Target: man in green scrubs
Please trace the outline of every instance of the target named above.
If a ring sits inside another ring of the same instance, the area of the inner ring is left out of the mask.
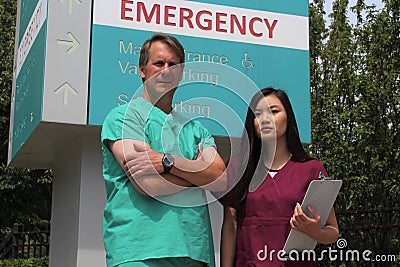
[[[107,258],[107,266],[131,267],[142,266],[153,267],[184,266],[188,267],[215,266],[211,227],[204,189],[212,191],[224,191],[226,186],[225,164],[217,153],[213,137],[198,121],[188,120],[171,109],[173,96],[182,77],[184,58],[184,49],[176,38],[165,34],[156,34],[141,47],[139,64],[141,77],[144,83],[143,96],[133,100],[128,104],[118,106],[111,111],[105,120],[102,130],[103,172],[106,187],[107,199],[104,212],[103,227],[103,236]]]

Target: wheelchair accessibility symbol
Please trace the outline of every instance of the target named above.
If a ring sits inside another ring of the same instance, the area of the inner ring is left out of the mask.
[[[244,56],[242,60],[242,64],[243,68],[247,69],[252,68],[255,66],[252,62],[250,58],[248,57],[248,53],[246,52],[245,51]]]

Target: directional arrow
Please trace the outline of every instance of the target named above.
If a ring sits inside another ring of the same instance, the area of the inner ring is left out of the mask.
[[[74,50],[81,44],[78,41],[71,32],[68,32],[67,35],[69,36],[70,40],[63,40],[57,39],[57,44],[69,46],[71,47],[67,50],[68,55],[74,52]]]
[[[74,1],[79,4],[83,4],[84,3],[80,0],[68,0],[68,13],[71,14],[72,14],[72,9],[73,3]],[[62,3],[66,0],[59,0],[60,3]]]
[[[66,82],[63,84],[54,91],[56,95],[62,92],[63,92],[63,103],[64,105],[68,105],[68,97],[69,93],[71,93],[75,95],[78,95],[78,92],[67,82]]]

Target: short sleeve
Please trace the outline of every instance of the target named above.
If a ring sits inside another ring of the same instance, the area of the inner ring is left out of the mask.
[[[122,120],[123,116],[121,116],[121,110],[117,108],[114,108],[107,116],[103,123],[101,135],[101,140],[104,145],[107,140],[115,141],[122,138]]]
[[[201,132],[200,143],[202,143],[204,149],[208,147],[216,147],[215,141],[211,134],[200,122],[196,121],[196,126],[201,129],[200,132]]]
[[[329,175],[323,164],[320,162],[321,166],[321,170],[325,176],[325,177],[329,177]]]
[[[123,105],[113,109],[108,115],[105,120],[103,124],[101,136],[102,145],[106,145],[106,141],[109,140],[114,141],[122,139],[134,139],[144,141],[145,139],[145,126],[143,121],[135,110],[131,108],[127,108],[127,105]]]
[[[311,175],[313,179],[314,180],[320,179],[319,178],[321,171],[322,173],[325,177],[329,177],[329,176],[323,164],[319,160],[315,159],[314,159],[310,161],[310,164],[312,164],[310,167],[311,172],[313,173]]]

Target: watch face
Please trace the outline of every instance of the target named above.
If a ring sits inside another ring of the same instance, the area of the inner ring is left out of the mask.
[[[165,162],[166,165],[171,166],[173,164],[173,160],[169,157],[166,157],[164,162]]]
[[[174,164],[174,160],[173,156],[166,154],[163,161],[166,166],[172,166]]]

